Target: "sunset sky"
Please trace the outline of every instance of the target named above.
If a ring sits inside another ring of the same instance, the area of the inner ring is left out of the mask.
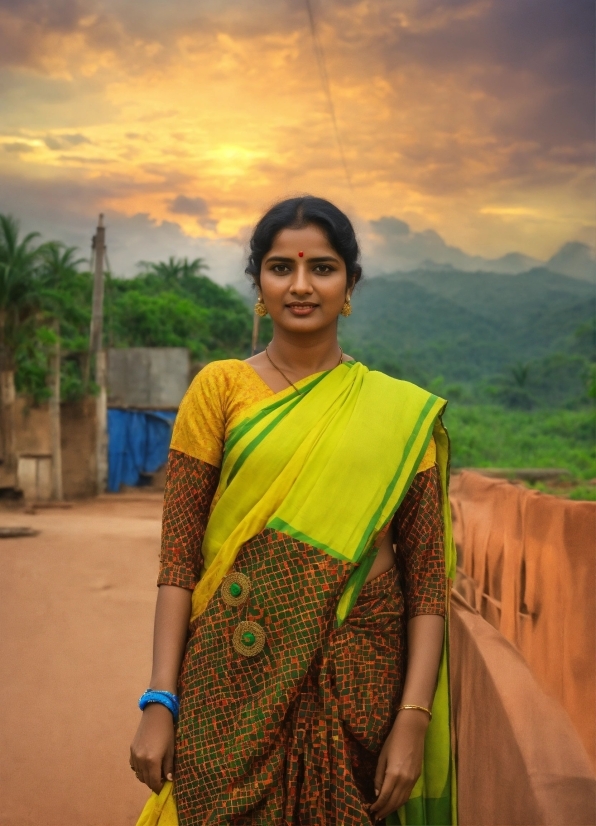
[[[393,233],[407,233],[421,243],[453,245],[469,254],[496,257],[513,250],[544,260],[570,239],[594,243],[594,7],[590,0],[311,0],[347,166],[343,167],[303,0],[0,0],[0,210],[19,216],[24,227],[80,245],[86,255],[98,211],[105,211],[111,263],[116,272],[131,274],[136,260],[173,254],[206,256],[218,281],[241,273],[241,254],[251,225],[274,199],[306,191],[334,200],[355,219],[370,267],[381,267]]]

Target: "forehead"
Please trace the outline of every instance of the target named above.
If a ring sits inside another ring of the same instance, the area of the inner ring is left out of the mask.
[[[317,225],[311,225],[298,229],[294,229],[286,228],[282,230],[275,236],[270,253],[277,253],[288,252],[295,255],[297,251],[303,251],[310,255],[317,253],[337,256],[336,252],[330,244],[324,232]]]

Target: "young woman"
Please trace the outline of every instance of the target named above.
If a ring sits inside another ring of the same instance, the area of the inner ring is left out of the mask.
[[[197,375],[181,405],[173,433],[166,489],[151,683],[140,704],[145,710],[131,749],[131,768],[155,792],[138,823],[358,826],[388,819],[402,806],[402,823],[452,823],[452,793],[445,629],[448,583],[453,564],[447,491],[448,441],[439,417],[446,402],[415,386],[370,370],[341,351],[337,338],[338,315],[350,315],[352,293],[361,275],[358,244],[349,218],[329,202],[310,196],[283,201],[268,211],[255,228],[247,270],[259,294],[255,312],[272,317],[274,335],[265,351],[248,359],[212,362]]]

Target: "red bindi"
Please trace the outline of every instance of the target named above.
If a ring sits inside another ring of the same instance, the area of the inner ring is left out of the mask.
[[[299,251],[298,254],[299,257],[303,257],[304,255],[303,251]]]

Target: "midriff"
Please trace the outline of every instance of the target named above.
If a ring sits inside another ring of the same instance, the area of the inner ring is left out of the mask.
[[[395,564],[395,556],[392,541],[392,526],[389,527],[382,541],[372,566],[367,576],[366,583],[392,568]]]

